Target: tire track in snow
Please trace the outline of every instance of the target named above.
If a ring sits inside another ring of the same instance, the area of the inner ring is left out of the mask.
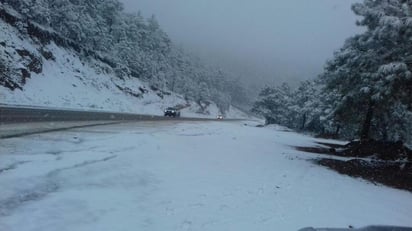
[[[1,175],[4,171],[5,172],[16,169],[18,166],[29,162],[31,161],[20,161],[15,163],[14,163],[6,167],[2,168],[0,168],[0,173]]]
[[[46,179],[44,183],[39,184],[32,189],[21,192],[14,196],[4,200],[0,201],[0,217],[9,215],[16,209],[22,206],[27,203],[40,200],[45,197],[49,194],[57,191],[60,187],[55,178],[58,174],[64,171],[84,167],[86,166],[108,161],[113,159],[117,157],[117,155],[113,155],[101,159],[84,161],[80,163],[67,167],[53,170],[46,175]],[[2,171],[7,171],[7,169]]]

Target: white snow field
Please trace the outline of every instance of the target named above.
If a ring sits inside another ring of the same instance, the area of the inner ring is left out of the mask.
[[[144,122],[75,129],[69,131],[40,134],[10,139],[0,140],[0,231],[88,231],[92,230],[125,231],[208,230],[213,231],[246,230],[262,231],[267,230],[297,230],[306,226],[323,227],[347,227],[351,225],[357,227],[374,224],[412,226],[412,193],[369,183],[363,180],[340,175],[335,172],[313,164],[308,160],[317,156],[296,151],[290,145],[314,145],[316,139],[285,130],[280,127],[258,128],[251,122],[181,122],[165,121],[161,122]]]

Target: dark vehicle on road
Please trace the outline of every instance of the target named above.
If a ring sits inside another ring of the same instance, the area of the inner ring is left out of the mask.
[[[180,110],[177,109],[172,107],[170,107],[164,110],[164,116],[175,117],[180,117],[181,113],[180,114]]]

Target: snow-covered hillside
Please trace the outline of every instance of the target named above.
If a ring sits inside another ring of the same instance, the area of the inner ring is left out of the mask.
[[[315,141],[325,141],[287,131],[280,127],[257,128],[253,126],[245,126],[243,122],[167,122],[130,123],[81,129],[3,140],[0,145],[0,230],[15,231],[53,230],[66,231],[112,230],[135,231],[171,230],[186,231],[225,231],[229,230],[294,231],[307,226],[320,227],[360,227],[373,224],[411,226],[412,196],[410,192],[398,190],[342,175],[317,165],[309,160],[318,156],[297,151],[290,145],[314,145]]]
[[[14,62],[25,62],[17,51],[27,51],[42,60],[42,69],[40,73],[31,73],[30,77],[26,78],[23,89],[17,89],[13,91],[0,85],[0,104],[19,105],[74,109],[87,109],[161,115],[165,107],[180,105],[191,105],[182,111],[182,116],[213,117],[221,113],[213,102],[206,110],[199,114],[200,108],[195,102],[186,101],[182,96],[174,93],[154,90],[136,78],[130,78],[120,79],[110,72],[110,67],[102,62],[91,59],[87,61],[80,60],[76,52],[56,46],[53,42],[49,45],[41,47],[30,39],[19,36],[19,32],[15,28],[0,20],[0,41],[5,45],[0,47],[1,52],[8,54],[5,58],[9,58],[8,62]],[[232,108],[226,113],[233,118],[248,117],[238,110]],[[39,50],[46,50],[54,57],[49,59],[43,57]]]
[[[219,107],[212,101],[211,97],[194,100],[193,95],[204,94],[209,90],[205,84],[202,92],[197,92],[196,88],[192,86],[195,80],[190,77],[180,78],[193,81],[187,84],[187,89],[191,92],[192,98],[169,91],[165,84],[172,81],[172,74],[153,73],[151,78],[160,80],[164,84],[159,86],[142,77],[138,73],[132,74],[128,66],[121,63],[116,63],[120,60],[108,58],[109,54],[87,48],[81,43],[65,37],[49,27],[44,26],[28,19],[24,12],[17,12],[11,5],[0,3],[0,104],[65,108],[70,109],[87,109],[160,115],[165,107],[178,106],[184,109],[181,116],[200,117],[215,117],[220,114],[230,115],[231,118],[244,118],[248,116],[227,104],[223,107]],[[145,61],[155,66],[159,61],[147,54]],[[147,24],[134,22],[140,26],[145,29]],[[169,59],[181,63],[179,57]],[[141,71],[152,67],[142,65]],[[116,51],[114,47],[105,49],[110,50]],[[146,30],[140,33],[148,33]],[[134,41],[141,43],[146,41]]]

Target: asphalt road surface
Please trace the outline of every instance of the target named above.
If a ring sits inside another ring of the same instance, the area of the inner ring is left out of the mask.
[[[212,119],[194,118],[175,118],[160,116],[146,115],[127,113],[103,112],[94,111],[64,110],[55,109],[33,108],[16,107],[0,106],[0,124],[14,123],[37,122],[69,121],[139,121],[174,120],[201,121],[206,121]]]
[[[6,139],[41,133],[67,130],[76,128],[97,126],[108,125],[118,123],[141,121],[212,121],[217,119],[179,117],[179,118],[168,117],[127,113],[103,112],[96,111],[64,110],[59,109],[37,108],[20,107],[0,106],[0,139]]]

